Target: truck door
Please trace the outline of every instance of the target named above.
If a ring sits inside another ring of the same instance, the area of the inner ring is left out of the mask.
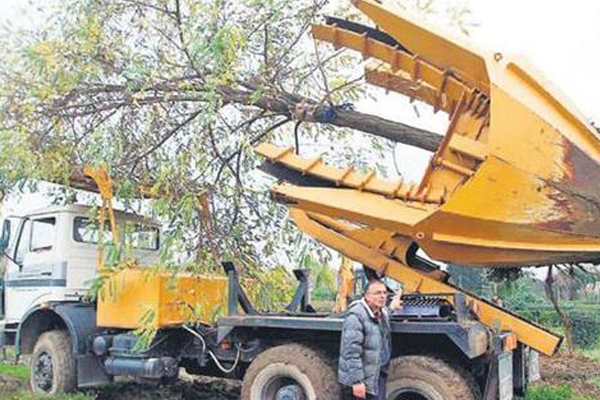
[[[18,232],[16,232],[20,224],[20,219],[12,217],[10,217],[2,221],[2,236],[0,239],[0,320],[3,320],[5,315],[5,278],[8,266],[9,259],[14,256],[14,245]]]
[[[16,246],[14,260],[9,261],[6,278],[6,320],[11,321],[18,321],[32,307],[42,302],[52,299],[55,288],[66,287],[66,272],[62,265],[55,265],[54,260],[56,233],[56,217],[43,217],[24,220]]]

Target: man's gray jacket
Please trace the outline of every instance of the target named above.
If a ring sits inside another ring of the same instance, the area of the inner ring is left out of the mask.
[[[378,379],[382,368],[387,368],[391,355],[391,333],[389,313],[385,306],[382,310],[382,319],[380,324],[373,312],[364,299],[352,304],[345,317],[342,334],[338,372],[339,381],[342,385],[351,386],[361,383],[365,383],[368,394],[377,395],[378,391]]]

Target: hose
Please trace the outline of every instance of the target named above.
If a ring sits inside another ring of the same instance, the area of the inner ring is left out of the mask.
[[[230,368],[225,368],[220,362],[212,351],[207,349],[207,345],[205,340],[203,336],[196,331],[189,327],[183,324],[183,328],[199,339],[201,341],[203,348],[203,352],[207,352],[211,357],[215,363],[215,364],[223,373],[228,374],[232,372],[236,369],[240,359],[241,354],[241,350],[242,350],[240,345],[237,346],[237,352],[236,357],[233,364]]]

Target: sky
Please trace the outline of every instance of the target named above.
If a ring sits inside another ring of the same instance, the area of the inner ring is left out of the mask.
[[[504,0],[500,1],[472,0],[471,4],[475,20],[480,23],[480,27],[473,31],[472,40],[494,50],[515,52],[525,55],[552,82],[568,96],[583,113],[587,117],[600,123],[600,27],[600,1],[588,0],[571,0],[567,1],[547,0]]]
[[[547,0],[504,0],[500,1],[480,0],[460,0],[472,10],[472,18],[479,26],[473,29],[471,35],[471,42],[480,47],[496,51],[520,53],[526,55],[549,79],[566,93],[587,117],[600,122],[600,103],[597,98],[600,91],[600,53],[598,44],[600,37],[600,2],[592,0],[571,0],[567,1]],[[0,0],[0,24],[9,21],[18,25],[36,20],[35,8],[30,0]]]
[[[469,40],[478,47],[496,51],[522,54],[575,104],[586,117],[600,123],[600,53],[598,44],[600,40],[600,1],[584,0],[559,1],[553,0],[504,0],[500,1],[480,0],[436,0],[448,3],[465,3],[472,11],[471,20],[479,25],[472,29]],[[413,108],[406,106],[406,99],[385,95],[382,90],[377,102],[366,101],[359,104],[361,111],[375,112],[382,116],[414,124],[442,133],[447,121],[441,113],[435,116],[429,114],[425,107],[420,107],[421,117],[417,119]],[[13,25],[25,25],[35,23],[37,16],[32,2],[28,0],[0,0],[0,24],[11,21]],[[401,169],[413,180],[418,179],[429,158],[429,154],[406,146],[399,146],[395,155]],[[10,209],[39,207],[44,201],[41,196],[28,196],[27,201],[7,205]]]

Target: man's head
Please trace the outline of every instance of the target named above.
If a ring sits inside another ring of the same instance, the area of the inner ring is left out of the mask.
[[[364,296],[365,300],[371,308],[376,310],[380,309],[385,306],[387,298],[387,289],[384,283],[380,280],[376,279],[369,280],[369,282]]]

